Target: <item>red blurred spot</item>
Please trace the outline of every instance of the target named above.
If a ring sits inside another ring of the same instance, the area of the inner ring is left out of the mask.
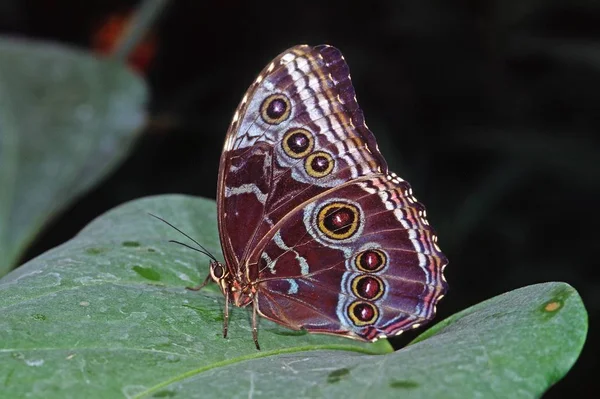
[[[122,36],[131,20],[133,12],[118,12],[108,16],[95,31],[92,36],[92,46],[95,52],[107,55],[111,54],[115,47],[119,42]],[[128,64],[142,74],[146,71],[149,65],[155,56],[157,43],[156,36],[151,30],[131,53],[128,58]]]

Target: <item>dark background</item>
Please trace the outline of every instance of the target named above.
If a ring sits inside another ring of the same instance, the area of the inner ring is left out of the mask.
[[[71,238],[94,217],[123,202],[151,194],[182,193],[215,198],[219,153],[233,112],[249,84],[271,59],[291,45],[329,43],[341,49],[348,61],[360,104],[392,170],[410,182],[418,199],[427,206],[429,218],[451,263],[445,271],[451,290],[439,307],[439,319],[490,297],[525,285],[549,281],[567,281],[580,292],[590,316],[590,332],[581,357],[567,377],[548,392],[547,398],[586,397],[596,390],[600,348],[594,334],[600,311],[600,280],[595,276],[600,265],[597,257],[600,189],[600,2],[580,0],[464,1],[436,0],[340,2],[271,2],[175,0],[170,3],[154,26],[155,54],[143,72],[151,88],[150,123],[134,152],[116,172],[50,224],[26,255],[24,261]],[[99,28],[109,15],[128,11],[138,2],[97,0],[1,1],[0,6],[0,32],[55,41],[92,49]]]

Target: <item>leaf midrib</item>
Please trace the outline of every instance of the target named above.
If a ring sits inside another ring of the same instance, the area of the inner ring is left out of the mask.
[[[141,398],[156,392],[174,383],[185,379],[214,369],[221,368],[247,361],[285,354],[323,350],[332,350],[352,352],[367,355],[382,355],[363,348],[349,345],[337,344],[322,344],[318,345],[307,345],[289,348],[284,348],[268,351],[262,351],[212,363],[195,369],[189,370],[169,378],[133,396],[133,398]],[[57,347],[53,348],[42,348],[0,349],[0,354],[5,353],[17,353],[41,351],[60,351],[78,353],[85,351],[96,351],[119,352],[128,351],[155,354],[157,353],[167,355],[189,358],[197,357],[198,354],[189,354],[152,349],[125,347],[120,348],[100,347],[88,347],[60,348]]]
[[[156,392],[174,383],[207,371],[214,369],[219,368],[246,361],[285,354],[321,350],[332,350],[349,351],[366,355],[376,355],[378,354],[360,347],[338,344],[323,345],[303,346],[289,348],[285,348],[269,351],[263,351],[248,355],[241,356],[234,358],[221,361],[192,370],[186,372],[157,384],[131,397],[133,398],[141,398]]]

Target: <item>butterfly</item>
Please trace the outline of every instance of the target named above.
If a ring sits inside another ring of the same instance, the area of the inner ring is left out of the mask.
[[[284,51],[261,72],[246,92],[234,115],[227,133],[220,163],[217,194],[218,224],[224,262],[212,259],[208,278],[196,290],[213,281],[218,284],[225,298],[223,334],[227,336],[230,301],[240,307],[252,306],[252,332],[255,345],[259,350],[257,320],[259,315],[291,329],[330,334],[371,342],[417,327],[433,318],[437,304],[448,288],[442,272],[448,262],[437,244],[437,237],[427,221],[425,208],[413,196],[410,185],[388,169],[372,132],[367,128],[351,82],[348,66],[339,50],[327,45],[314,46],[300,45]]]

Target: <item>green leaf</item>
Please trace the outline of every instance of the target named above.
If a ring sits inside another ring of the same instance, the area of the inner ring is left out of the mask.
[[[4,38],[0,40],[0,252],[2,256],[0,263],[0,277],[10,270],[45,223],[110,172],[128,153],[144,120],[144,106],[147,96],[144,81],[117,62],[98,59],[90,54],[55,44],[24,41]]]
[[[452,398],[489,397],[536,398],[567,373],[579,354],[586,336],[587,316],[579,295],[565,283],[540,284],[516,290],[472,307],[434,326],[408,347],[390,354],[386,340],[374,345],[360,343],[342,338],[291,331],[261,318],[258,337],[264,350],[256,351],[252,340],[248,310],[232,308],[229,339],[221,337],[223,297],[214,285],[195,293],[183,287],[200,283],[208,272],[208,259],[184,247],[165,242],[169,239],[180,239],[178,233],[146,213],[158,214],[195,238],[215,254],[219,254],[214,202],[192,197],[170,195],[142,199],[125,204],[96,219],[75,238],[18,268],[0,281],[0,388],[7,397],[136,397],[361,397]]]

